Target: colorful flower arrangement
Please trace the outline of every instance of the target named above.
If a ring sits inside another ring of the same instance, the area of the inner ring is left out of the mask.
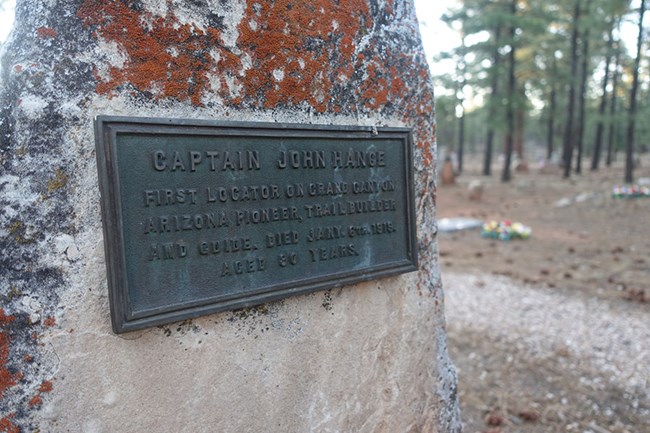
[[[612,196],[614,198],[650,198],[650,187],[646,186],[633,185],[629,186],[620,186],[616,185],[618,186],[614,186]]]
[[[532,232],[531,228],[518,222],[513,223],[509,220],[505,220],[500,222],[494,221],[490,221],[483,224],[482,231],[482,236],[486,238],[497,239],[507,241],[513,239],[526,239],[530,237]]]

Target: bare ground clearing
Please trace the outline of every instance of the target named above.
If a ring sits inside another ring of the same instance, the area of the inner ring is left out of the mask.
[[[459,370],[461,407],[466,432],[539,432],[650,433],[650,199],[615,199],[611,197],[612,187],[623,180],[620,166],[563,180],[558,170],[545,174],[534,171],[518,174],[509,185],[499,182],[498,174],[486,179],[471,169],[479,165],[471,163],[455,186],[439,186],[437,200],[438,218],[453,217],[520,221],[534,229],[530,240],[506,242],[481,238],[479,230],[439,234],[439,240],[451,353]],[[482,181],[484,191],[480,200],[470,200],[467,185],[474,180]],[[646,159],[634,175],[650,178],[650,160]]]

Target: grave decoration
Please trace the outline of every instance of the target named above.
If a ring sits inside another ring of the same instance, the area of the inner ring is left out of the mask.
[[[627,186],[625,185],[621,186],[617,185],[613,187],[612,197],[618,199],[643,198],[650,198],[650,187],[643,185],[633,185]]]
[[[532,231],[531,228],[519,222],[512,222],[508,220],[499,221],[499,222],[492,220],[484,224],[482,230],[482,235],[484,238],[497,239],[507,241],[514,239],[528,239],[531,235]]]

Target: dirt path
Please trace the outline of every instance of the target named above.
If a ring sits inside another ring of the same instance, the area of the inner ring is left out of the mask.
[[[446,293],[446,307],[451,350],[461,378],[460,393],[466,432],[486,431],[490,424],[504,431],[521,432],[575,431],[650,432],[650,328],[646,309],[635,303],[607,303],[597,298],[521,284],[508,277],[448,273],[442,275]]]
[[[504,185],[496,178],[487,180],[471,171],[472,163],[455,186],[439,188],[437,199],[438,218],[459,217],[520,221],[534,229],[530,240],[504,242],[481,238],[479,230],[440,234],[439,241],[451,352],[459,371],[462,414],[466,432],[533,432],[650,433],[650,199],[624,200],[611,198],[612,187],[620,181],[620,168],[585,174],[566,181],[557,174],[521,173],[509,184]],[[484,188],[480,200],[470,200],[467,185],[479,180]],[[635,174],[639,177],[650,177],[650,159]]]

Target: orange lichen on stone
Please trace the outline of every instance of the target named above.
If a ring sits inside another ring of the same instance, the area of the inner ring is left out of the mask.
[[[96,2],[88,0],[77,10],[77,15],[87,27],[94,29],[93,34],[109,41],[115,42],[126,56],[126,60],[121,67],[111,66],[108,71],[109,79],[104,79],[96,72],[98,94],[110,94],[127,85],[144,94],[149,93],[153,99],[172,98],[182,101],[188,100],[195,105],[202,105],[202,97],[209,85],[209,75],[218,64],[227,63],[229,67],[236,63],[226,50],[220,48],[222,44],[219,30],[215,29],[202,30],[194,24],[181,24],[175,16],[155,17],[151,13],[138,11],[121,2]],[[218,62],[211,55],[212,50],[219,52],[222,61]]]
[[[39,391],[47,393],[52,391],[53,389],[53,385],[51,381],[45,380],[44,380],[39,387]]]
[[[172,2],[163,17],[127,2],[97,2],[86,0],[76,12],[92,36],[115,47],[119,53],[118,58],[108,58],[95,69],[96,91],[101,94],[113,95],[119,92],[155,101],[170,98],[200,106],[212,99],[229,106],[272,109],[280,107],[312,107],[316,112],[379,111],[386,109],[412,121],[415,116],[428,117],[433,111],[433,101],[425,83],[429,74],[410,52],[378,42],[367,0],[317,0],[310,2],[290,0],[276,0],[272,2],[248,2],[243,17],[236,26],[238,36],[235,47],[225,46],[221,27],[200,27],[195,23],[183,24],[175,14]],[[386,21],[396,19],[394,1],[387,1],[382,12]],[[426,137],[421,145],[427,161],[432,160]]]
[[[58,32],[54,29],[49,27],[43,26],[41,27],[40,27],[36,30],[36,34],[39,38],[43,39],[50,38],[55,38],[58,34]]]
[[[387,0],[386,3],[385,9],[386,14],[391,15],[394,13],[393,1],[391,0]]]
[[[56,324],[56,319],[52,316],[48,316],[43,322],[45,326],[50,327],[54,327]]]
[[[298,2],[287,0],[278,0],[274,2],[249,2],[245,16],[239,26],[239,46],[251,56],[253,66],[246,70],[243,82],[245,93],[263,102],[264,108],[272,108],[281,105],[295,105],[306,102],[320,113],[328,109],[333,83],[340,74],[350,75],[356,48],[354,41],[363,29],[372,25],[366,1],[360,0],[322,0],[310,2]],[[341,65],[338,69],[333,65]]]
[[[28,403],[28,406],[31,407],[36,407],[41,406],[43,401],[40,395],[36,395],[30,399]]]
[[[16,373],[11,373],[7,367],[7,363],[9,359],[10,343],[10,338],[2,328],[3,328],[14,320],[14,316],[6,316],[4,310],[0,308],[0,399],[2,398],[5,391],[16,384],[19,377]]]
[[[0,419],[0,432],[3,433],[20,433],[20,428],[17,427],[12,421],[15,415],[16,414],[12,413]]]
[[[38,393],[29,400],[28,405],[30,408],[39,407],[43,404],[42,393],[48,393],[52,391],[53,385],[51,381],[45,380],[41,384],[38,389]]]
[[[362,84],[361,89],[365,107],[372,110],[376,110],[383,106],[387,102],[389,93],[389,82],[377,65],[383,66],[381,61],[376,55],[367,67],[367,78]]]
[[[424,142],[417,142],[417,147],[422,149],[422,160],[424,165],[426,166],[430,166],[433,162],[433,156],[431,148],[428,143]]]
[[[390,91],[391,94],[403,96],[406,90],[406,87],[403,81],[400,77],[400,73],[395,66],[391,66],[390,69],[391,84]]]

